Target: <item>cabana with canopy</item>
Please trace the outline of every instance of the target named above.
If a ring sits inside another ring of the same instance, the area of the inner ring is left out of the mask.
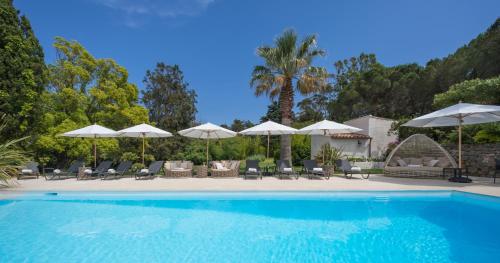
[[[390,153],[386,160],[384,170],[384,175],[388,176],[403,177],[422,177],[426,178],[439,177],[443,176],[443,168],[456,168],[457,164],[451,156],[443,147],[433,140],[425,135],[421,134],[414,134],[403,141]]]

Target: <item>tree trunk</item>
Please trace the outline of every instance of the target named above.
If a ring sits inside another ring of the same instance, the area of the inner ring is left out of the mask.
[[[294,93],[292,85],[292,79],[287,79],[284,85],[281,89],[280,98],[281,122],[283,125],[290,126],[292,123],[292,111],[293,105]],[[281,135],[281,139],[280,158],[282,160],[288,160],[292,163],[291,144],[291,135]]]

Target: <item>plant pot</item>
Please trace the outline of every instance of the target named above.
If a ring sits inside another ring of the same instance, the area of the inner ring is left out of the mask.
[[[334,173],[334,165],[323,165],[322,167],[325,174],[325,176],[332,176]]]

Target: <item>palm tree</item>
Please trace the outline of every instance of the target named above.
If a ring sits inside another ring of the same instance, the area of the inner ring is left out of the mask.
[[[329,76],[325,68],[321,67],[315,67],[311,65],[314,58],[325,55],[325,51],[317,48],[316,43],[316,35],[311,35],[306,37],[299,43],[297,43],[297,33],[293,30],[287,30],[275,40],[274,47],[266,46],[262,46],[257,49],[257,55],[264,59],[265,65],[261,65],[255,66],[250,83],[251,87],[255,89],[255,95],[258,96],[265,94],[271,97],[271,99],[278,97],[280,107],[282,124],[290,126],[292,123],[292,111],[294,104],[294,93],[296,89],[300,94],[305,95],[320,91],[327,86],[327,79]],[[281,151],[280,158],[286,160],[291,160],[291,137],[288,135],[281,135]]]

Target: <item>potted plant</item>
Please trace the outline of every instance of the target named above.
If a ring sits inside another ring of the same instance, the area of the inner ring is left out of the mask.
[[[343,152],[343,148],[337,148],[332,146],[328,144],[324,144],[321,148],[321,149],[317,154],[315,157],[316,161],[322,165],[324,172],[330,175],[334,174],[335,166],[335,161],[340,159],[344,156]]]

